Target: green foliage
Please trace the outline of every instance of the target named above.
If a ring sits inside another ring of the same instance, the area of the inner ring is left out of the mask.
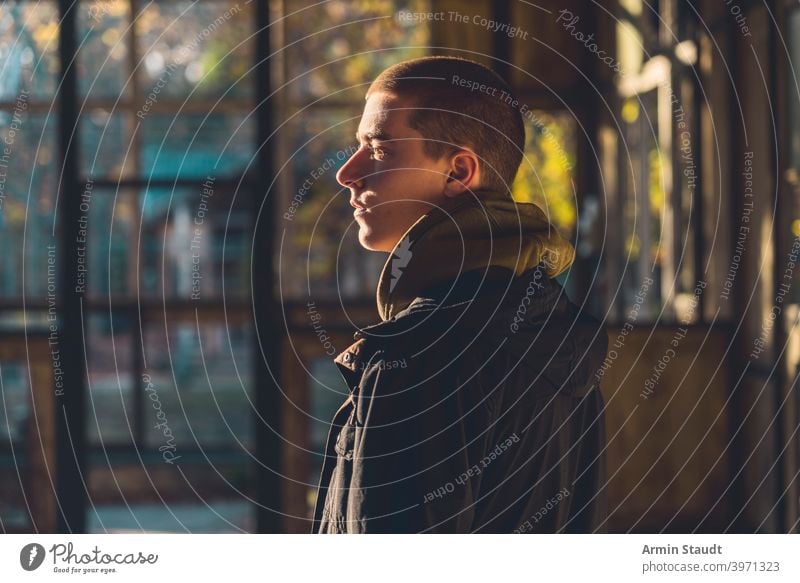
[[[567,114],[550,114],[538,111],[525,116],[526,130],[525,155],[512,188],[512,195],[517,202],[525,202],[537,204],[543,209],[553,224],[567,237],[571,234],[575,226],[577,216],[573,178],[575,162],[575,123],[573,118]]]

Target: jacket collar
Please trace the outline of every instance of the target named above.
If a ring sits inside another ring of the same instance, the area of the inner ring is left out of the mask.
[[[494,267],[484,272],[474,271],[463,274],[455,280],[444,285],[429,287],[405,308],[386,320],[358,329],[354,335],[355,342],[334,358],[352,396],[358,385],[367,363],[371,360],[376,350],[382,349],[384,343],[372,341],[402,336],[404,332],[419,326],[418,334],[424,336],[429,332],[434,336],[460,320],[459,333],[479,335],[491,320],[502,320],[506,325],[495,328],[498,334],[507,334],[512,323],[528,327],[536,325],[556,311],[563,310],[568,302],[562,286],[547,276],[544,262],[516,278],[510,270]],[[524,318],[519,323],[515,320],[524,304]]]
[[[377,289],[377,307],[382,321],[390,320],[430,290],[442,290],[464,275],[473,272],[483,273],[498,268],[514,276],[518,276],[543,262],[548,277],[554,277],[569,267],[575,256],[574,249],[548,221],[542,209],[531,203],[516,203],[509,194],[486,189],[476,189],[444,203],[418,219],[404,235],[391,252],[382,270]]]

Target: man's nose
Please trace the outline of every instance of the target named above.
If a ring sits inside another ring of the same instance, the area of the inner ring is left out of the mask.
[[[336,178],[339,184],[345,187],[350,187],[363,183],[364,177],[368,170],[363,163],[365,158],[366,149],[361,147],[349,158],[336,174]]]

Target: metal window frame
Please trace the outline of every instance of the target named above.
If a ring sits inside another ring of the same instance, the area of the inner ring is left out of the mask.
[[[73,65],[77,56],[77,12],[82,4],[71,0],[57,0],[60,25],[58,41],[59,76],[60,84],[55,97],[59,107],[58,137],[61,168],[59,196],[62,203],[58,241],[62,253],[59,265],[58,302],[61,319],[60,338],[64,355],[64,393],[57,400],[56,496],[61,510],[57,523],[57,533],[85,532],[87,523],[88,484],[85,479],[88,453],[85,419],[85,408],[87,396],[86,351],[82,334],[84,312],[92,305],[76,292],[77,276],[77,234],[81,191],[87,180],[80,174],[80,149],[75,137],[79,128],[79,107],[77,71]],[[272,261],[272,232],[254,221],[254,248],[261,264],[260,269],[253,271],[253,295],[260,300],[249,302],[255,316],[255,333],[253,387],[256,405],[256,528],[258,532],[280,532],[282,523],[280,477],[280,419],[278,415],[280,396],[279,328],[275,320],[274,277]],[[251,179],[239,179],[238,185],[269,184],[272,174],[271,145],[266,141],[273,128],[270,71],[272,60],[260,55],[270,55],[269,4],[260,1],[256,6],[255,52],[254,57],[257,157],[256,173]],[[200,185],[202,180],[147,180],[136,179],[120,181],[95,180],[95,186]],[[248,188],[249,204],[254,216],[271,217],[275,195],[269,193],[262,199],[254,188]],[[137,431],[141,439],[143,393],[135,390]],[[134,356],[134,387],[141,375],[141,349]],[[132,19],[138,13],[138,0],[130,0]],[[141,322],[135,317],[134,333],[141,333]],[[244,301],[233,306],[237,311],[245,308]],[[234,109],[246,103],[229,104],[225,108]],[[195,103],[191,109],[203,109],[203,103]],[[131,41],[135,48],[135,32],[131,32]],[[100,106],[105,102],[100,100],[89,103]],[[26,310],[26,300],[22,297],[22,308]]]

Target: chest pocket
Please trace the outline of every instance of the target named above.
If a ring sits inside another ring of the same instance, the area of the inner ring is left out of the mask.
[[[333,449],[341,456],[348,460],[352,460],[355,441],[355,426],[348,423],[344,425],[338,435]]]

